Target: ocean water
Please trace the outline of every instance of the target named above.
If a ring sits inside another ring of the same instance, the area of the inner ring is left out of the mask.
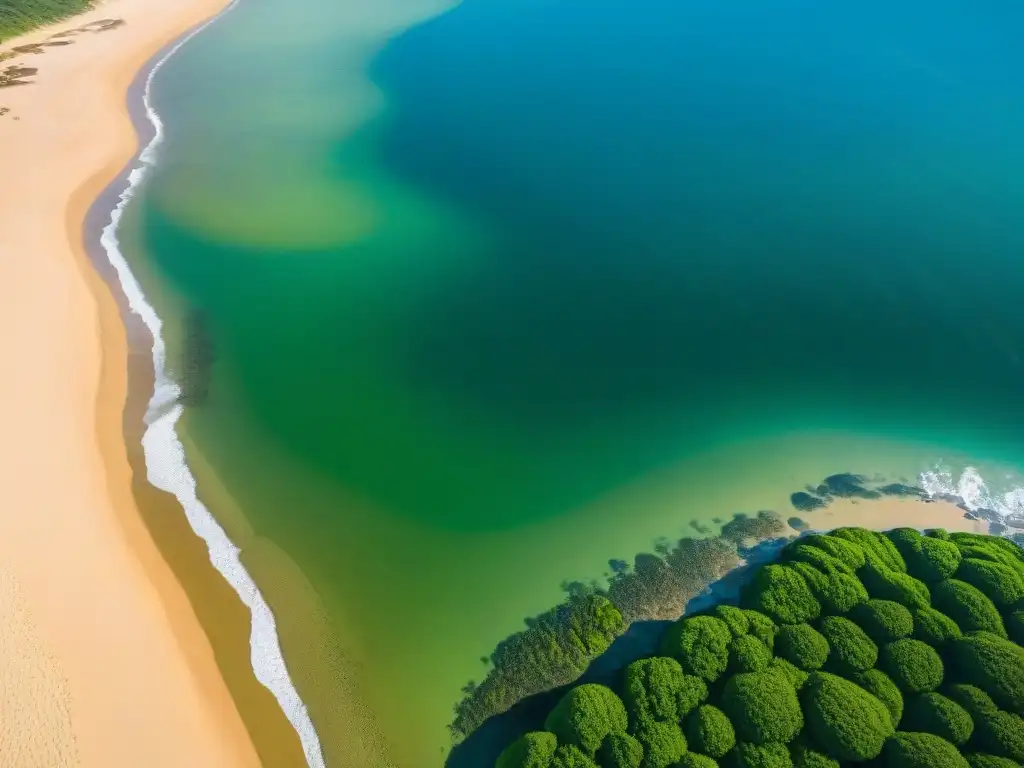
[[[449,743],[446,727],[462,685],[487,673],[480,656],[560,598],[562,581],[602,576],[609,558],[629,558],[663,536],[685,536],[691,523],[769,507],[786,513],[788,494],[837,471],[910,479],[941,466],[953,483],[972,464],[1011,507],[1023,454],[1024,259],[1024,108],[1017,82],[1024,55],[1013,33],[1024,24],[1024,10],[1008,3],[982,12],[961,2],[857,3],[574,0],[386,0],[243,0],[232,14],[189,43],[154,79],[153,100],[167,131],[157,166],[122,221],[126,256],[165,325],[170,364],[187,392],[186,416],[178,426],[204,500],[242,549],[242,559],[274,610],[288,667],[317,727],[329,765],[441,765]]]

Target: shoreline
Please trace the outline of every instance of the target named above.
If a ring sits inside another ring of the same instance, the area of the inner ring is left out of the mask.
[[[164,136],[163,122],[149,101],[153,77],[168,60],[193,37],[237,7],[239,0],[232,0],[224,8],[161,48],[137,74],[127,92],[127,109],[138,139],[136,154],[97,200],[86,217],[85,242],[96,246],[96,255],[90,254],[91,262],[107,265],[106,282],[117,297],[121,318],[126,328],[136,327],[140,346],[149,345],[149,358],[143,379],[145,387],[128,388],[130,400],[134,391],[141,407],[145,392],[151,393],[142,409],[142,415],[135,425],[146,424],[140,439],[126,443],[142,450],[135,462],[152,489],[172,496],[175,515],[186,518],[191,534],[205,542],[206,558],[236,598],[248,608],[249,673],[270,692],[299,739],[305,759],[294,764],[320,768],[325,764],[316,730],[288,672],[272,611],[240,558],[241,551],[197,495],[197,483],[188,463],[176,426],[185,409],[177,401],[179,389],[165,372],[166,347],[161,332],[162,322],[141,288],[120,248],[117,238],[121,214],[158,160],[157,153]],[[296,758],[274,748],[273,765],[291,765]],[[264,705],[261,721],[272,715]],[[249,699],[235,697],[242,709]],[[129,429],[126,410],[125,438]],[[235,676],[236,682],[244,682],[244,676]],[[96,211],[98,220],[89,220]]]
[[[87,506],[85,498],[69,488],[44,525],[46,536],[9,514],[0,521],[5,529],[22,528],[0,548],[0,576],[13,579],[35,621],[44,655],[54,662],[63,691],[43,691],[38,706],[47,708],[66,700],[63,742],[55,747],[17,744],[17,734],[0,736],[5,745],[14,743],[19,765],[52,765],[58,748],[62,765],[67,760],[86,765],[261,765],[255,744],[281,728],[265,715],[259,723],[243,717],[229,690],[225,656],[227,632],[208,634],[182,584],[158,545],[131,490],[138,489],[138,466],[125,439],[132,402],[128,394],[131,328],[124,325],[113,291],[96,269],[85,244],[90,215],[123,175],[139,145],[128,103],[133,82],[145,80],[166,50],[223,11],[223,0],[195,0],[162,13],[148,0],[110,0],[91,11],[7,42],[4,48],[44,40],[51,34],[107,15],[126,17],[127,29],[104,33],[113,36],[47,51],[37,60],[40,73],[28,87],[0,91],[0,99],[10,112],[0,124],[0,167],[13,166],[9,180],[31,180],[17,190],[17,201],[32,200],[31,214],[22,205],[16,214],[34,220],[27,226],[1,226],[3,250],[32,253],[3,277],[18,297],[10,303],[22,310],[34,297],[24,294],[26,288],[58,295],[36,303],[26,325],[30,328],[70,322],[90,341],[47,350],[43,333],[14,334],[1,342],[5,353],[31,347],[57,359],[47,368],[70,369],[64,376],[43,375],[8,387],[4,400],[20,404],[29,387],[53,394],[80,382],[71,419],[48,419],[49,432],[74,432],[67,442],[92,454],[80,473],[99,495],[92,517],[72,509]],[[25,440],[39,421],[29,407],[24,419],[9,420],[12,459],[17,449],[34,458],[46,446],[61,454],[65,440],[51,435]],[[75,109],[84,99],[98,101],[101,121],[84,126]],[[44,314],[55,297],[80,310],[74,319],[68,305],[51,324]],[[19,268],[41,259],[55,262],[38,267],[29,286]],[[52,471],[65,482],[69,467],[51,459]],[[60,536],[68,517],[85,529]],[[48,238],[59,217],[64,243]],[[74,560],[103,561],[102,566],[76,568]],[[94,354],[86,360],[65,360],[83,349]],[[32,462],[28,460],[4,462],[9,470]],[[89,637],[81,637],[83,617],[98,625],[84,629]],[[39,551],[38,540],[62,545]],[[44,138],[25,137],[31,124]],[[60,326],[53,334],[59,342],[68,329]],[[230,604],[223,592],[215,598],[222,607]],[[116,614],[119,621],[104,625],[106,614]],[[44,409],[57,398],[38,397]],[[112,591],[97,572],[120,587]],[[236,621],[241,601],[233,592]],[[61,559],[71,560],[66,573],[60,567]],[[104,535],[103,547],[88,546]],[[18,486],[12,472],[7,486]]]

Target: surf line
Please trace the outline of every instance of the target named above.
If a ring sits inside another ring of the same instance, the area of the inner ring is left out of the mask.
[[[115,271],[132,313],[139,316],[152,335],[152,359],[154,370],[154,389],[144,417],[146,427],[142,440],[148,481],[154,486],[176,496],[192,529],[206,544],[211,563],[232,587],[251,612],[250,659],[256,678],[272,693],[298,735],[309,768],[326,768],[320,743],[308,711],[290,678],[280,645],[273,613],[240,559],[240,549],[231,542],[224,530],[197,496],[196,481],[187,464],[183,446],[174,428],[184,409],[179,400],[180,389],[168,374],[166,367],[166,346],[162,334],[162,321],[149,303],[121,251],[117,233],[123,213],[150,169],[154,167],[165,135],[163,122],[152,105],[151,94],[154,77],[166,62],[194,37],[237,7],[241,0],[233,0],[226,8],[182,37],[152,66],[144,82],[142,97],[145,113],[154,130],[153,138],[139,154],[135,165],[128,174],[127,183],[101,232],[100,243]]]

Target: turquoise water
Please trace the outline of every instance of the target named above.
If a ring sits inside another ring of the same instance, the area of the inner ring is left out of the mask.
[[[452,706],[495,643],[559,599],[561,581],[601,576],[611,557],[628,558],[662,536],[683,536],[690,521],[785,506],[790,492],[840,470],[909,478],[939,462],[1021,467],[1024,261],[1024,113],[1016,82],[1024,57],[1015,40],[1024,12],[1008,5],[984,15],[955,2],[911,3],[708,2],[469,0],[452,9],[440,3],[244,0],[238,8],[172,59],[156,81],[154,101],[168,128],[160,165],[128,219],[136,269],[165,320],[180,358],[185,320],[200,313],[215,354],[207,393],[186,417],[190,445],[254,528],[300,568],[327,612],[345,689],[312,682],[313,639],[294,632],[283,643],[333,765],[353,764],[348,745],[364,739],[409,768],[442,762]],[[351,727],[331,698],[358,697],[368,725]],[[274,583],[273,567],[253,554],[250,565],[258,584]],[[267,593],[283,626],[294,607]]]

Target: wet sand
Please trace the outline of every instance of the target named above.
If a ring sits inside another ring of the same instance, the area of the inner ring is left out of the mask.
[[[93,11],[4,44],[0,55],[16,46],[59,41],[72,44],[29,49],[0,65],[36,69],[15,86],[0,89],[0,357],[0,485],[5,491],[0,517],[0,649],[4,712],[18,712],[0,724],[0,765],[48,768],[58,765],[212,767],[302,764],[297,738],[248,667],[248,624],[245,609],[216,576],[182,517],[141,480],[138,449],[126,450],[128,352],[127,333],[110,290],[91,266],[82,241],[86,211],[137,151],[137,139],[125,105],[128,86],[155,53],[190,28],[220,11],[225,0],[186,0],[172,4],[146,0],[108,0]],[[173,572],[165,557],[172,554],[183,558]],[[248,691],[242,708],[231,699]]]
[[[811,512],[797,513],[814,530],[827,530],[844,526],[857,526],[882,531],[900,527],[920,529],[943,528],[949,531],[988,533],[989,524],[984,520],[967,518],[963,509],[948,501],[925,501],[914,498],[893,497],[874,500],[835,499],[825,508]]]

